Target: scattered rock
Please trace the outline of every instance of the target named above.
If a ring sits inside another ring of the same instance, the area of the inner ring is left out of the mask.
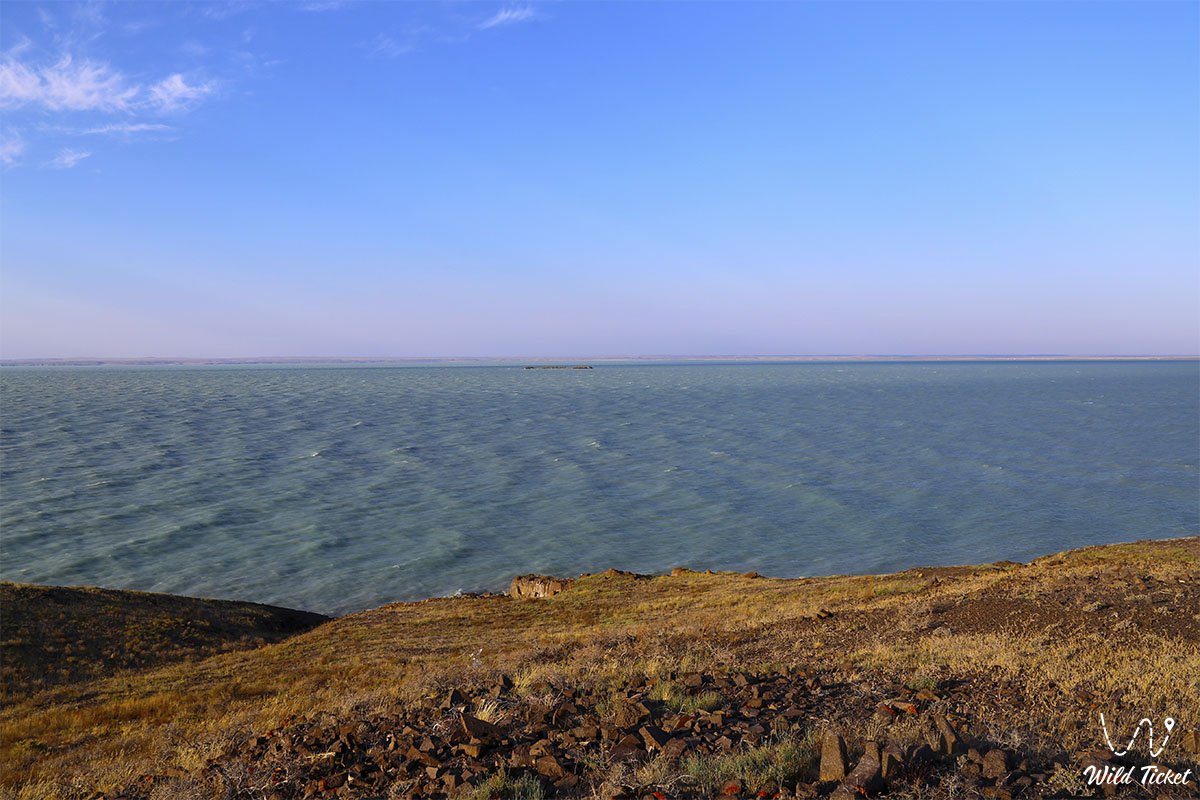
[[[992,749],[983,756],[982,763],[983,776],[993,780],[1002,778],[1008,774],[1009,770],[1009,760],[1006,752],[999,749]]]
[[[904,763],[904,753],[897,744],[890,743],[883,750],[881,754],[881,775],[884,780],[890,781],[897,777],[901,768]]]
[[[619,705],[613,716],[613,723],[623,729],[628,729],[636,726],[650,714],[649,709],[643,704],[639,702],[624,702]]]
[[[666,745],[670,741],[671,737],[660,728],[653,726],[643,726],[640,731],[641,736],[648,750],[655,751],[653,750],[661,751]]]
[[[597,765],[623,764],[627,781],[640,774],[639,767],[656,758],[672,764],[687,752],[708,758],[738,754],[782,734],[799,733],[835,709],[857,708],[858,716],[845,718],[846,731],[860,730],[874,705],[863,702],[863,685],[830,680],[794,667],[770,673],[692,671],[663,677],[687,695],[717,691],[723,704],[720,710],[684,712],[650,694],[655,681],[640,676],[627,679],[614,696],[612,687],[537,685],[529,696],[508,694],[512,682],[502,678],[476,687],[467,686],[351,724],[310,721],[249,738],[236,756],[249,781],[268,788],[263,796],[272,800],[303,800],[314,796],[353,800],[391,796],[411,800],[461,794],[504,767],[514,775],[535,776],[549,796],[576,796],[605,780]],[[846,739],[832,727],[822,736],[817,774],[799,775],[783,785],[762,775],[761,785],[745,775],[731,795],[762,800],[794,796],[854,800],[882,792],[885,786],[901,796],[909,789],[938,786],[951,777],[967,797],[1040,800],[1053,791],[1027,758],[1013,771],[1016,755],[999,748],[966,748],[964,738],[943,713],[924,712],[908,699],[914,692],[896,684],[885,685],[888,712],[927,724],[930,743],[904,750],[893,741],[882,747],[869,740],[851,770]],[[698,785],[676,783],[672,787],[631,785],[594,790],[603,797],[702,800],[713,792]],[[467,712],[503,695],[504,725],[489,722]],[[147,800],[148,789],[170,780],[169,776],[140,776],[137,790],[121,795],[131,800]],[[958,694],[952,688],[943,707],[956,708]],[[179,780],[205,779],[199,774]]]
[[[962,753],[965,748],[961,739],[951,723],[941,714],[935,714],[933,719],[936,726],[940,744],[939,751],[946,755],[957,755]]]
[[[851,800],[858,797],[876,795],[883,787],[881,768],[880,750],[877,744],[873,742],[867,742],[864,754],[855,767],[845,779],[832,796],[836,800]]]
[[[510,584],[509,595],[518,599],[529,599],[549,597],[566,590],[571,585],[572,581],[568,579],[563,579],[550,576],[532,575],[515,576]]]
[[[846,776],[846,747],[845,742],[841,735],[828,730],[823,737],[819,770],[819,778],[820,782],[833,781],[842,781]]]
[[[461,718],[462,729],[474,740],[484,742],[492,742],[503,738],[504,731],[497,726],[470,715],[464,714]]]
[[[534,767],[538,773],[552,780],[560,779],[566,775],[566,770],[560,761],[555,756],[549,755],[538,757],[534,763]]]

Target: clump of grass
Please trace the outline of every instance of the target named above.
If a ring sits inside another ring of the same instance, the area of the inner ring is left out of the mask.
[[[1079,796],[1087,794],[1090,790],[1081,771],[1056,763],[1055,768],[1048,781],[1050,786],[1072,796]]]
[[[502,707],[496,699],[492,698],[481,701],[474,708],[473,716],[483,721],[491,723],[496,723],[501,719],[502,713]]]
[[[697,694],[683,698],[677,710],[683,713],[695,713],[699,711],[712,711],[722,706],[724,701],[721,695],[714,691],[705,691]]]
[[[907,688],[913,691],[929,690],[932,691],[938,688],[938,681],[935,677],[925,673],[919,673],[915,675],[905,684]]]
[[[615,714],[619,708],[627,702],[624,692],[618,686],[613,686],[608,688],[607,694],[599,695],[596,701],[595,706],[596,713],[603,719],[611,718]]]
[[[634,778],[639,786],[665,786],[671,784],[676,776],[674,765],[671,760],[660,755],[637,768],[634,772]]]
[[[530,775],[524,775],[514,778],[503,768],[481,783],[466,787],[454,795],[455,800],[491,800],[496,797],[502,800],[543,800],[545,796],[544,788],[538,779]]]
[[[807,778],[814,773],[819,755],[812,737],[801,738],[791,735],[785,735],[769,743],[736,753],[714,756],[692,754],[682,759],[681,768],[685,776],[707,790],[718,791],[730,782],[739,781],[749,787],[760,787],[770,783],[780,786]]]
[[[649,693],[649,698],[663,702],[667,707],[678,713],[693,714],[699,711],[710,711],[720,707],[723,703],[723,699],[720,694],[714,691],[706,691],[691,695],[677,683],[670,681],[660,681],[654,685]]]

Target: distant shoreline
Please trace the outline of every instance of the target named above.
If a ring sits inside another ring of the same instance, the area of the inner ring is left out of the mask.
[[[634,364],[662,364],[809,363],[906,362],[917,363],[940,362],[1078,362],[1168,361],[1175,362],[1200,361],[1200,355],[1078,355],[1048,354],[1044,355],[685,355],[561,357],[526,356],[500,357],[305,357],[147,357],[117,358],[97,357],[0,359],[0,367],[107,366],[304,365],[471,365],[518,366],[567,362],[611,365]]]

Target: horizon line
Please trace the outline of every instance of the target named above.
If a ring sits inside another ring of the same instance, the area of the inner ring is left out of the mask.
[[[450,363],[455,362],[496,363],[565,361],[570,362],[675,361],[763,361],[826,362],[851,361],[1061,361],[1084,360],[1108,361],[1129,360],[1158,360],[1185,361],[1200,360],[1200,354],[1075,354],[1053,353],[996,354],[992,353],[958,354],[917,353],[905,354],[867,354],[734,354],[564,355],[515,355],[493,356],[462,355],[446,356],[106,356],[62,356],[6,358],[0,357],[0,366],[45,366],[134,365],[226,364],[347,363]]]

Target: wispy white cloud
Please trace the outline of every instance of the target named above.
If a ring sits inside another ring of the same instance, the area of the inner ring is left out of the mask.
[[[78,135],[114,135],[119,136],[139,134],[168,133],[178,129],[169,125],[153,123],[114,123],[88,128],[72,130],[68,132]]]
[[[338,10],[350,4],[344,0],[310,0],[306,2],[299,3],[299,9],[303,11],[316,12],[321,12]]]
[[[532,6],[511,6],[503,8],[489,18],[476,25],[476,29],[483,30],[521,22],[533,19],[536,15]]]
[[[62,149],[56,157],[45,164],[48,167],[62,169],[67,169],[75,167],[82,161],[93,154],[89,151],[80,151],[67,148],[68,149]]]
[[[221,21],[243,13],[255,10],[260,6],[256,0],[230,0],[226,2],[220,2],[205,4],[199,7],[201,14],[210,19]]]
[[[153,62],[125,61],[111,53],[132,53],[141,43],[128,37],[139,37],[163,21],[152,15],[131,20],[107,19],[104,0],[85,0],[79,3],[46,4],[36,9],[28,36],[15,29],[0,50],[0,112],[7,124],[0,127],[0,166],[23,162],[68,170],[113,144],[178,138],[175,117],[200,105],[227,88],[234,69],[250,74],[259,63],[241,64],[242,52],[219,52],[206,41],[185,40],[165,63],[187,58],[182,64],[157,71]],[[180,14],[228,17],[262,6],[257,0],[186,5]],[[122,39],[121,47],[113,48],[114,37]],[[107,36],[105,47],[94,44]],[[242,41],[251,35],[247,27]],[[219,83],[213,74],[224,75]]]
[[[17,134],[6,133],[0,139],[0,162],[7,166],[11,166],[18,162],[25,149],[25,143]]]
[[[416,47],[412,41],[401,42],[386,34],[380,33],[366,46],[371,55],[386,58],[396,58],[414,51]]]
[[[49,65],[35,66],[9,56],[0,63],[0,108],[16,108],[28,105],[40,106],[51,111],[135,112],[142,110],[171,113],[190,108],[214,90],[210,82],[189,83],[182,74],[176,73],[148,86],[131,82],[125,75],[105,63],[90,61],[75,61],[68,55]]]
[[[18,39],[4,54],[6,59],[13,59],[32,48],[33,42],[26,36],[21,35]]]
[[[137,36],[155,27],[160,24],[157,20],[145,19],[126,21],[118,26],[117,30],[121,33],[128,36]]]
[[[0,63],[0,107],[12,108],[30,104],[39,105],[53,111],[123,111],[128,109],[139,92],[139,87],[131,84],[120,72],[103,63],[88,61],[76,62],[69,56],[64,56],[53,64],[37,68],[10,56]]]
[[[159,111],[169,113],[191,108],[198,101],[213,91],[211,84],[207,83],[188,84],[181,74],[176,73],[149,87],[149,103]]]

